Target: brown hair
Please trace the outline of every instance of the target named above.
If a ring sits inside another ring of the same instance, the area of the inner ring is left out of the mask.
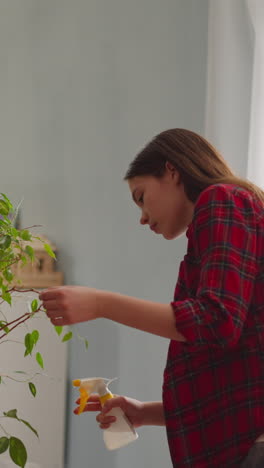
[[[176,128],[167,130],[160,133],[149,143],[145,147],[135,158],[130,165],[124,179],[125,181],[137,176],[150,175],[160,178],[164,175],[166,162],[170,162],[175,167],[179,173],[184,186],[185,192],[190,201],[195,202],[202,191],[210,185],[219,183],[234,184],[251,192],[255,198],[264,202],[264,192],[259,187],[248,181],[235,175],[219,153],[206,139],[195,133],[189,130]]]

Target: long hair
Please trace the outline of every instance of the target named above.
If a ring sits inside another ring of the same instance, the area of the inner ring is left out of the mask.
[[[159,178],[164,175],[166,162],[170,162],[176,169],[179,173],[186,194],[189,200],[195,203],[202,191],[210,185],[222,183],[227,184],[233,184],[246,189],[257,199],[264,202],[264,191],[254,184],[247,180],[239,177],[234,174],[218,151],[204,138],[194,132],[184,129],[175,128],[164,131],[159,134],[143,148],[131,163],[123,180],[129,180],[136,176],[149,175]]]

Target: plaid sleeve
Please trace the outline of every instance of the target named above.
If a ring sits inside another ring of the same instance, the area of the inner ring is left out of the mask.
[[[215,185],[208,188],[201,194],[195,206],[194,216],[190,228],[189,239],[192,243],[195,256],[200,265],[200,273],[196,295],[181,301],[175,301],[171,303],[175,312],[177,330],[184,335],[189,343],[221,347],[234,346],[239,339],[251,300],[254,287],[254,280],[257,268],[256,255],[256,231],[254,227],[254,212],[246,193],[241,194],[225,186]]]

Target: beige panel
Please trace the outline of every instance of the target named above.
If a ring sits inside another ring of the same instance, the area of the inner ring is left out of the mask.
[[[28,383],[18,383],[6,378],[0,388],[1,392],[1,409],[5,411],[16,408],[19,417],[29,422],[39,432],[39,441],[33,433],[23,424],[11,419],[2,419],[1,423],[9,433],[18,437],[24,442],[28,451],[28,461],[33,463],[32,468],[64,468],[64,457],[65,407],[66,380],[67,343],[62,343],[50,322],[42,312],[41,317],[31,319],[18,327],[8,335],[8,339],[1,339],[1,355],[0,364],[1,374],[8,374],[21,380],[27,377],[20,374],[16,374],[12,371],[21,370],[29,372],[29,377],[40,371],[43,375],[38,375],[32,380],[37,388],[37,394],[34,399],[28,388]],[[31,301],[38,296],[34,293],[16,293],[12,309],[6,303],[1,305],[1,310],[9,319],[18,317],[27,312],[27,301]],[[36,328],[40,333],[40,338],[32,359],[30,356],[24,357],[24,346],[23,342],[25,334]],[[44,362],[44,372],[35,361],[36,350],[42,354]],[[10,466],[4,464],[6,457],[0,454],[0,466]]]

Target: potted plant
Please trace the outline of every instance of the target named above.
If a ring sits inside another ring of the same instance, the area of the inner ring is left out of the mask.
[[[19,263],[24,265],[35,260],[35,253],[32,244],[35,239],[42,241],[41,237],[34,236],[30,230],[34,227],[21,229],[16,225],[16,220],[18,212],[6,195],[2,193],[0,196],[0,306],[4,303],[8,303],[11,311],[13,297],[19,290],[19,294],[38,293],[38,291],[32,288],[24,289],[17,286],[17,279],[15,276],[16,267]],[[9,409],[2,409],[3,414],[1,418],[0,429],[0,455],[9,453],[10,458],[15,465],[25,468],[27,460],[27,450],[22,440],[7,432],[5,428],[5,421],[11,418],[19,424],[25,425],[25,430],[31,430],[38,438],[38,431],[27,421],[19,417],[19,411],[16,407]],[[29,304],[28,310],[23,311],[23,314],[15,318],[9,318],[7,312],[3,313],[0,309],[0,343],[7,341],[14,330],[36,317],[36,315],[45,314],[45,311],[41,303],[37,299],[33,299]],[[41,372],[44,366],[41,353],[35,349],[39,339],[40,334],[39,329],[35,328],[25,333],[23,344],[23,349],[24,357],[29,357],[36,360]],[[0,391],[2,383],[8,383],[9,379],[16,382],[25,382],[33,398],[36,396],[37,390],[32,378],[28,378],[27,374],[22,369],[15,371],[19,378],[10,373],[0,374]],[[55,254],[49,244],[44,242],[44,247],[49,256],[55,258]],[[68,341],[72,336],[72,332],[68,332],[62,337],[62,341]],[[62,327],[54,327],[59,337],[63,331]],[[87,342],[85,339],[85,344],[87,348]]]

